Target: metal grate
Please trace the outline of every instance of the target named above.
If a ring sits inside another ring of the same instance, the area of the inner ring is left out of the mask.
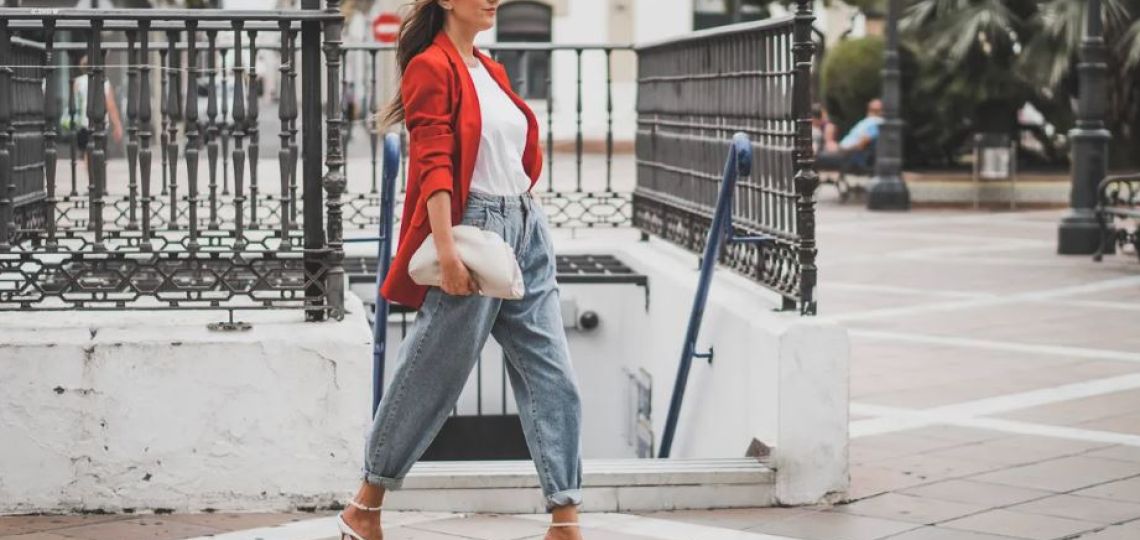
[[[647,285],[647,276],[636,272],[615,256],[608,254],[569,254],[556,256],[557,273],[556,280],[562,283],[631,283],[639,285]],[[377,257],[349,257],[344,260],[344,267],[351,283],[375,282],[377,266]]]

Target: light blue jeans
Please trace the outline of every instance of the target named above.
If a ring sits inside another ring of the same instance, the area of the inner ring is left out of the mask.
[[[507,355],[506,365],[529,451],[534,461],[548,512],[557,506],[581,503],[581,405],[578,379],[571,363],[560,307],[555,258],[548,221],[540,203],[530,194],[503,196],[472,191],[460,223],[499,233],[514,249],[527,289],[522,299],[509,300],[478,295],[449,295],[440,288],[432,286],[398,350],[398,366],[379,406],[365,447],[364,481],[399,490],[406,474],[435,438],[457,400],[490,334],[494,336]]]

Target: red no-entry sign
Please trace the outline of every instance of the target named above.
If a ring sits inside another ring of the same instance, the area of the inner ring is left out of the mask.
[[[396,41],[401,20],[398,14],[391,12],[382,12],[376,16],[372,24],[372,29],[374,38],[377,42],[386,43],[392,43]]]

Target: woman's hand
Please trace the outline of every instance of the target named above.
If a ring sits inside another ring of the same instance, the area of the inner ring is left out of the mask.
[[[469,295],[478,292],[478,286],[471,274],[456,252],[445,257],[441,255],[440,259],[441,269],[441,287],[446,294],[459,295]]]
[[[441,189],[430,194],[426,202],[428,217],[431,227],[441,268],[441,287],[445,293],[453,295],[469,295],[478,292],[478,286],[460,257],[451,232],[452,225],[450,212],[451,204],[451,195],[449,190]]]

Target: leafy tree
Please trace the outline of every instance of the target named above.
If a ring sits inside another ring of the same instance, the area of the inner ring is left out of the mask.
[[[939,67],[932,62],[919,62],[919,57],[905,43],[900,52],[900,63],[902,94],[902,110],[906,124],[904,131],[904,153],[908,167],[944,167],[953,163],[955,151],[969,134],[969,123],[962,120],[969,114],[972,103],[961,92],[938,86]],[[877,36],[841,41],[826,57],[821,72],[823,100],[831,121],[835,122],[840,133],[844,133],[865,114],[868,101],[881,95],[881,71],[883,67],[884,40]]]
[[[922,53],[923,60],[940,65],[932,81],[923,81],[945,89],[947,93],[964,95],[974,104],[968,114],[971,131],[1013,131],[1017,129],[1016,112],[1024,102],[1031,102],[1062,130],[1070,127],[1078,90],[1077,63],[1088,0],[909,0],[901,24],[906,40]],[[1140,134],[1140,85],[1136,82],[1140,69],[1140,0],[1102,0],[1102,9],[1109,54],[1110,100],[1109,126],[1115,132],[1114,143],[1126,146],[1135,145]],[[1118,158],[1130,158],[1133,153],[1116,151],[1112,154]]]

